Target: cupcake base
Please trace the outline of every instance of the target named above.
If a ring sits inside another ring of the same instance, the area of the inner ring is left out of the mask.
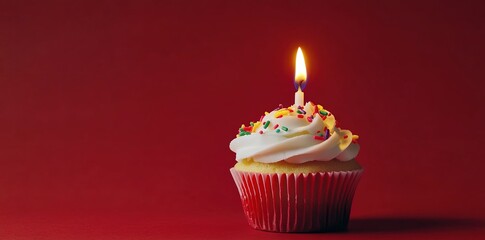
[[[364,170],[324,172],[304,174],[294,174],[260,173],[244,172],[231,168],[230,170],[239,192],[244,212],[250,226],[258,230],[278,232],[328,232],[345,231],[348,224],[352,202],[356,187]]]

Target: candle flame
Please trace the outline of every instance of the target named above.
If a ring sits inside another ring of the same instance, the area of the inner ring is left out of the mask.
[[[301,88],[302,89],[305,87],[307,79],[307,75],[306,66],[304,58],[303,53],[300,47],[299,46],[296,56],[295,76],[295,87],[297,90]]]

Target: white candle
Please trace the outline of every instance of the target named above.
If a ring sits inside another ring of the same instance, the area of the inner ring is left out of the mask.
[[[294,107],[296,108],[299,106],[304,106],[304,94],[302,90],[302,88],[305,82],[306,82],[307,76],[306,66],[303,54],[301,49],[299,46],[296,57],[295,74],[295,86],[297,86],[297,91],[295,94],[295,102]]]
[[[304,95],[303,90],[302,92],[300,87],[299,87],[297,92],[295,92],[295,102],[294,106],[297,108],[298,106],[302,106],[303,108],[304,104]]]

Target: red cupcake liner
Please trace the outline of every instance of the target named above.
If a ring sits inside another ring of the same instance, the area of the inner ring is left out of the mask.
[[[244,172],[231,168],[230,170],[238,189],[244,212],[251,227],[260,230],[278,232],[324,232],[345,231],[348,224],[353,197],[358,183],[364,170],[327,172],[304,174],[268,174]]]

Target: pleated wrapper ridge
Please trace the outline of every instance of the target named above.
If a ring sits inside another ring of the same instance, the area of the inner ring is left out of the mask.
[[[325,172],[304,174],[296,174],[258,173],[244,172],[231,168],[230,171],[236,184],[241,200],[243,209],[249,224],[253,228],[265,231],[282,232],[326,232],[345,231],[348,225],[352,202],[355,191],[362,174],[363,170]]]

